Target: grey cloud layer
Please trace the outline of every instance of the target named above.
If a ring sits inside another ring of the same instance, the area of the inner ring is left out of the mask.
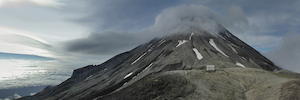
[[[222,16],[211,9],[207,7],[200,5],[181,5],[174,7],[170,7],[166,9],[162,10],[162,11],[155,19],[155,23],[151,26],[140,31],[135,33],[125,32],[113,32],[91,33],[88,37],[74,40],[66,42],[66,50],[73,52],[79,52],[85,54],[91,54],[110,55],[120,53],[131,49],[136,46],[146,42],[156,37],[164,36],[169,34],[178,33],[185,33],[190,32],[195,29],[203,29],[212,32],[216,33],[220,24],[230,27],[235,27],[237,23],[240,26],[248,27],[248,23],[242,10],[242,9],[236,6],[231,7],[228,11],[230,13],[226,16]]]
[[[106,31],[138,31],[143,28],[148,27],[153,24],[154,20],[155,17],[159,14],[161,10],[171,6],[180,4],[182,2],[179,0],[125,0],[127,1],[120,0],[87,0],[91,2],[90,3],[89,7],[93,8],[88,10],[92,13],[91,14],[79,20],[80,23],[89,24],[96,28],[93,31],[101,32]]]
[[[105,32],[100,34],[98,33],[92,33],[86,38],[78,39],[66,42],[66,50],[73,52],[78,52],[86,54],[95,54],[108,55],[112,55],[116,53],[120,53],[125,51],[123,50],[128,50],[133,48],[131,47],[141,44],[140,42],[142,37],[140,35],[132,33],[120,32]]]
[[[90,37],[69,41],[66,44],[66,50],[78,53],[87,54],[108,55],[106,54],[114,55],[124,51],[129,50],[138,45],[146,42],[155,37],[163,36],[167,34],[187,31],[192,27],[205,29],[211,31],[215,31],[217,24],[221,24],[238,37],[244,41],[262,52],[266,52],[279,45],[284,34],[287,33],[290,28],[296,28],[300,27],[300,19],[299,0],[291,0],[287,1],[281,0],[244,0],[240,1],[232,0],[223,1],[217,0],[188,0],[180,2],[178,1],[170,1],[162,2],[158,6],[159,1],[148,1],[144,4],[153,4],[152,7],[146,6],[144,7],[143,3],[132,0],[124,2],[118,2],[114,0],[110,1],[99,1],[93,0],[94,6],[100,6],[95,8],[94,13],[81,21],[85,23],[91,23],[98,34],[94,33],[89,36]],[[288,65],[280,65],[280,61],[287,62],[300,58],[299,56],[294,55],[285,59],[280,59],[280,56],[267,56],[281,66],[290,66]],[[298,45],[291,39],[284,39],[284,45]],[[285,52],[288,52],[300,49],[288,47],[286,48],[282,46]],[[194,4],[196,5],[187,6],[183,4]],[[131,32],[120,32],[120,30],[127,31],[133,31]],[[277,49],[272,52],[281,51]],[[109,7],[104,5],[109,5]]]

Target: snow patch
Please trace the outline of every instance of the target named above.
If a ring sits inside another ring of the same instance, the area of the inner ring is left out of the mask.
[[[164,38],[160,40],[159,43],[163,42],[165,39],[166,38]]]
[[[146,67],[145,70],[152,66],[154,64],[152,63]]]
[[[92,75],[91,75],[84,80],[85,81],[86,81],[92,77]]]
[[[227,55],[218,48],[213,39],[210,39],[209,42],[215,49],[225,56],[228,57]]]
[[[158,46],[159,46],[165,42],[166,37],[162,39],[161,39],[158,44]]]
[[[152,63],[146,67],[142,72],[144,71],[153,65],[153,63]]]
[[[141,75],[139,74],[143,72],[149,68],[153,65],[153,62],[144,69],[131,79],[137,78],[135,77],[137,76]]]
[[[151,44],[147,47],[151,47],[153,45]]]
[[[236,53],[238,53],[236,49],[231,46],[230,46],[232,50]]]
[[[132,73],[127,74],[124,78],[125,79],[132,75],[134,73],[130,72]]]
[[[273,70],[273,72],[278,71],[279,71],[277,68]]]
[[[229,37],[231,37],[231,35],[230,34],[226,32],[225,34]]]
[[[98,72],[101,73],[107,70],[107,68],[104,69]]]
[[[246,68],[244,65],[236,61],[236,65],[241,67]]]
[[[189,38],[189,40],[191,40],[193,35],[195,34],[192,32]]]
[[[219,35],[219,37],[220,37],[224,40],[226,40],[223,36]]]
[[[133,65],[135,63],[145,55],[146,55],[146,52],[138,58],[133,62],[130,64]]]
[[[131,79],[134,79],[138,76],[135,76]]]
[[[201,60],[203,57],[200,53],[196,48],[193,48],[193,50],[199,60]]]
[[[242,57],[242,59],[246,60],[246,58]]]
[[[263,62],[263,64],[268,65],[270,65],[266,62]]]
[[[178,44],[176,47],[178,47],[183,44],[189,41],[185,40],[178,40],[179,43]]]
[[[159,46],[165,42],[165,40],[164,40],[157,45]]]
[[[150,48],[149,50],[148,48],[148,52],[149,52],[153,50],[153,46],[151,47]]]

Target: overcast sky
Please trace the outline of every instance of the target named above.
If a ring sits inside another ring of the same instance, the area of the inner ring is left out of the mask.
[[[268,57],[281,67],[300,72],[299,64],[300,58],[299,47],[300,39],[299,40],[300,32],[300,0],[0,0],[0,52],[5,53],[22,54],[13,59],[31,56],[35,58],[37,57],[55,59],[51,63],[74,69],[89,64],[98,64],[117,54],[131,49],[154,38],[177,32],[188,30],[187,26],[191,26],[204,29],[210,31],[215,31],[217,23],[222,25],[235,35]],[[195,21],[182,20],[186,18],[195,18]],[[42,65],[46,61],[41,61],[37,65]]]

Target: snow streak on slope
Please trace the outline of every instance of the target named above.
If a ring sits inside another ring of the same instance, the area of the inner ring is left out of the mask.
[[[92,77],[92,75],[91,75],[84,80],[85,81],[86,81]]]
[[[203,57],[200,53],[196,48],[193,48],[193,50],[199,60],[201,60]]]
[[[149,68],[154,64],[152,63],[149,65],[143,70],[141,71],[143,72]]]
[[[236,61],[236,65],[241,67],[246,68],[244,65]]]
[[[236,53],[238,53],[236,49],[231,46],[230,46],[232,50]]]
[[[138,58],[133,62],[130,64],[133,65],[135,63],[145,55],[146,55],[146,52]]]
[[[164,38],[161,40],[159,42],[157,46],[157,47],[164,43],[166,38],[167,37]]]
[[[226,32],[225,34],[229,37],[231,37],[231,35],[230,34]]]
[[[190,41],[192,37],[194,34],[193,32],[192,32],[189,38]]]
[[[178,40],[179,43],[178,44],[176,47],[178,47],[183,44],[189,41],[185,40]]]
[[[125,79],[133,74],[132,72],[128,74],[123,78]]]
[[[157,45],[159,46],[165,42],[165,40],[164,40]]]
[[[134,75],[133,80],[135,77],[141,75],[139,74],[143,72],[152,66],[153,64],[153,62],[144,69],[135,76]]]
[[[228,57],[227,55],[218,48],[213,39],[210,39],[209,42],[215,49],[225,56]]]
[[[147,46],[150,47],[153,45],[151,44],[149,45]]]
[[[246,60],[246,58],[242,57],[242,59]]]
[[[220,37],[224,40],[226,40],[223,36],[219,35],[219,37]]]

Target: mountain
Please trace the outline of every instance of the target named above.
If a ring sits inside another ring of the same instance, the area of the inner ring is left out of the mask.
[[[184,33],[172,34],[162,38],[156,38],[147,43],[141,45],[130,51],[122,53],[99,65],[90,65],[74,70],[73,75],[69,79],[54,87],[48,86],[42,91],[34,95],[20,98],[20,100],[94,100],[174,100],[196,100],[203,99],[207,100],[249,99],[273,99],[288,99],[299,98],[300,88],[299,74],[284,70],[277,66],[250,46],[239,39],[223,27],[218,33],[215,33],[203,30],[195,30]],[[206,65],[215,65],[216,72],[206,72]]]

